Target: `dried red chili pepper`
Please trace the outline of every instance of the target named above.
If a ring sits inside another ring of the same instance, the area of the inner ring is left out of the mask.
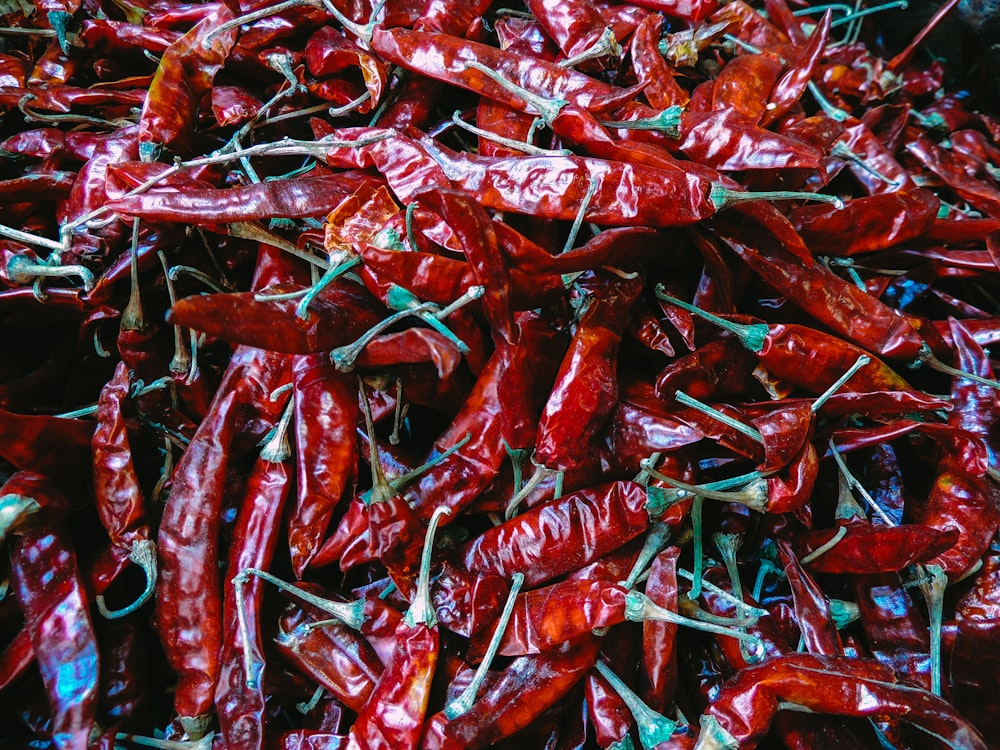
[[[804,206],[794,210],[789,218],[813,253],[837,256],[850,255],[878,250],[921,237],[937,217],[940,201],[932,192],[922,187],[858,198],[846,202],[843,209],[833,212],[822,206]]]
[[[959,539],[952,547],[935,558],[932,563],[940,565],[950,577],[960,576],[983,555],[1000,523],[1000,490],[992,480],[969,472],[951,454],[946,453],[939,463],[937,476],[921,520],[926,525],[943,530],[954,528],[960,532]],[[957,376],[953,382],[952,391],[953,409],[947,418],[950,425],[964,428],[988,436],[994,421],[996,391],[989,386]],[[992,379],[992,366],[982,349],[957,321],[951,321],[953,339],[960,369],[987,379]]]
[[[105,205],[108,209],[124,215],[137,216],[152,222],[176,222],[188,224],[223,224],[267,218],[297,218],[324,214],[357,189],[372,182],[371,177],[361,174],[342,173],[335,175],[305,176],[291,180],[276,180],[227,188],[192,190],[181,192],[148,192],[111,200]]]
[[[480,73],[466,66],[467,62],[477,62],[516,84],[548,99],[567,99],[590,111],[608,111],[632,98],[635,89],[623,89],[603,83],[582,73],[548,62],[449,35],[397,29],[376,29],[371,40],[372,48],[386,60],[425,76],[468,89],[517,108],[521,106],[521,101]]]
[[[309,319],[304,320],[295,314],[298,300],[255,301],[253,292],[201,295],[183,298],[171,307],[167,317],[169,323],[206,332],[232,342],[274,351],[303,354],[330,350],[350,343],[381,320],[374,298],[362,287],[354,283],[330,285],[311,302]],[[286,285],[267,287],[267,295],[299,290]]]
[[[534,457],[548,469],[565,470],[578,468],[587,460],[590,444],[609,416],[617,401],[617,367],[618,351],[628,314],[642,290],[643,280],[637,273],[627,278],[598,274],[578,279],[577,283],[584,295],[582,313],[539,422]]]
[[[278,629],[274,637],[274,641],[283,657],[329,691],[353,711],[362,711],[383,671],[382,663],[369,643],[360,635],[347,626],[335,621],[322,627],[310,627],[322,617],[313,609],[291,605],[278,619]]]
[[[296,456],[298,497],[295,510],[288,520],[288,542],[294,573],[300,578],[318,550],[335,511],[355,471],[357,452],[355,434],[359,417],[356,380],[352,375],[341,373],[321,354],[294,357],[292,370],[294,383]]]
[[[51,737],[56,747],[70,749],[87,747],[97,710],[98,692],[98,646],[89,612],[88,601],[77,566],[75,553],[58,521],[49,519],[17,527],[10,541],[12,581],[40,669],[51,711]],[[38,481],[33,488],[33,497],[39,504],[49,504],[45,495],[58,492]],[[4,487],[5,491],[13,490],[9,481]]]
[[[164,509],[157,539],[160,571],[156,595],[157,623],[167,659],[179,678],[175,696],[175,710],[186,733],[193,738],[200,738],[207,731],[219,667],[219,655],[222,639],[222,598],[217,571],[219,559],[219,527],[226,466],[235,430],[237,394],[234,390],[219,394],[184,454],[174,473],[172,488]]]
[[[89,472],[90,457],[88,448],[94,431],[93,424],[83,420],[61,418],[44,415],[18,414],[0,409],[0,455],[19,470],[66,478],[85,478]]]
[[[675,80],[676,70],[668,64],[659,51],[660,34],[665,19],[659,13],[651,13],[640,23],[632,37],[630,45],[632,68],[640,84],[644,84],[643,94],[653,109],[664,110],[672,106],[684,106],[689,100],[688,94]]]
[[[525,574],[525,585],[532,587],[578,568],[602,556],[640,534],[667,509],[663,497],[632,481],[615,483],[583,489],[530,510],[486,531],[457,550],[455,557],[466,571],[477,573],[493,572],[508,578],[516,572]]]
[[[262,678],[265,667],[261,630],[260,614],[263,595],[260,581],[248,581],[245,587],[238,574],[245,569],[269,567],[279,540],[283,510],[290,487],[290,467],[283,422],[278,422],[277,433],[263,449],[250,475],[229,551],[228,571],[223,593],[222,634],[219,674],[214,693],[214,702],[222,734],[226,742],[249,748],[263,748],[266,695]]]
[[[143,105],[140,121],[139,141],[141,156],[151,162],[161,147],[166,147],[177,153],[185,153],[190,145],[201,97],[210,90],[214,77],[223,65],[236,39],[236,29],[229,29],[215,34],[216,28],[235,17],[232,10],[224,4],[216,4],[207,16],[202,19],[189,31],[173,43],[163,54]]]
[[[811,711],[852,716],[888,715],[904,719],[933,734],[948,746],[954,748],[987,748],[986,743],[973,726],[956,712],[948,703],[926,691],[896,683],[891,671],[872,662],[842,657],[819,657],[807,654],[787,654],[745,670],[723,688],[718,697],[701,719],[701,732],[697,748],[752,745],[764,736],[781,702],[804,706]]]
[[[431,684],[438,660],[440,644],[434,609],[430,599],[429,582],[433,536],[440,516],[451,512],[445,508],[440,513],[436,511],[429,520],[416,590],[410,609],[396,630],[397,649],[351,729],[347,747],[366,748],[376,746],[391,746],[416,749],[421,739],[430,693]]]
[[[444,728],[445,737],[457,746],[472,748],[485,747],[524,728],[573,688],[593,666],[597,659],[602,642],[600,638],[588,636],[578,641],[567,643],[553,653],[519,657],[514,660],[476,701],[468,712],[451,720]]]
[[[105,608],[103,597],[97,596],[97,607],[105,617],[121,617],[134,611],[152,597],[156,579],[156,545],[151,539],[142,490],[133,460],[122,405],[129,393],[130,385],[125,363],[119,362],[114,375],[103,388],[97,407],[97,426],[93,439],[94,465],[94,501],[98,515],[113,544],[128,551],[129,560],[142,567],[146,580],[146,587],[142,594],[126,608],[111,613]]]

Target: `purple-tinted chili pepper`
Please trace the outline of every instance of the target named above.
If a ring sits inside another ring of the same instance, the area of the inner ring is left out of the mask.
[[[52,741],[61,750],[82,750],[87,747],[97,710],[98,698],[98,646],[89,612],[89,603],[78,571],[75,555],[64,532],[55,525],[43,523],[19,529],[10,541],[12,583],[21,608],[41,672],[51,711]]]

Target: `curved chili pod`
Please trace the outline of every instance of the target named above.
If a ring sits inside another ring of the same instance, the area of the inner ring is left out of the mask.
[[[745,669],[722,689],[701,720],[701,734],[697,748],[724,747],[752,748],[766,734],[772,720],[783,703],[790,703],[814,712],[850,716],[891,716],[911,722],[956,750],[987,750],[988,746],[977,730],[946,701],[924,690],[896,683],[891,671],[871,661],[841,657],[819,657],[809,654],[786,654],[760,665]]]
[[[279,619],[279,628],[273,640],[285,659],[329,691],[353,711],[362,711],[383,671],[383,665],[369,643],[362,636],[341,623],[334,621],[320,628],[309,628],[309,624],[325,617],[314,617],[293,604]]]

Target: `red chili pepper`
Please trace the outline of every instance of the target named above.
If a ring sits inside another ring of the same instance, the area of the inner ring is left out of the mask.
[[[41,672],[51,712],[51,736],[56,747],[82,750],[87,747],[97,710],[98,690],[98,647],[89,612],[88,600],[78,571],[75,554],[64,531],[55,523],[47,521],[18,528],[10,541],[12,582]],[[47,488],[37,482],[33,492],[36,502],[46,503]],[[10,482],[3,489],[11,491]]]
[[[648,620],[643,623],[643,646],[641,654],[641,698],[653,709],[662,713],[673,703],[678,681],[677,642],[677,624],[664,620]],[[680,551],[678,547],[671,547],[658,554],[650,568],[644,591],[653,603],[675,613],[678,608],[678,585],[676,572],[677,562]]]
[[[221,392],[202,422],[174,472],[172,488],[163,512],[157,539],[160,567],[156,596],[157,623],[167,660],[179,677],[174,702],[176,712],[189,736],[199,738],[207,731],[219,667],[219,656],[222,640],[222,599],[217,570],[219,559],[219,526],[226,467],[231,443],[234,437],[238,394],[234,391]]]
[[[26,200],[43,201],[56,199],[65,196],[70,190],[75,178],[74,174],[70,172],[51,170],[42,170],[25,174],[19,177],[0,181],[0,204],[5,206],[20,203]]]
[[[946,453],[940,461],[937,476],[921,520],[926,525],[943,530],[954,527],[961,533],[955,545],[932,561],[941,566],[950,577],[960,576],[983,555],[1000,523],[1000,490],[991,479],[969,473],[958,460]],[[994,420],[995,391],[987,385],[956,376],[952,389],[953,409],[948,418],[949,425],[964,428],[988,436]],[[958,357],[959,370],[992,380],[993,374],[989,359],[970,335],[952,320],[952,336]]]
[[[189,31],[172,44],[163,54],[142,108],[139,136],[140,151],[145,160],[151,160],[161,147],[166,147],[177,153],[185,153],[190,145],[201,97],[210,90],[216,73],[221,69],[236,39],[236,29],[228,29],[220,33],[212,33],[221,25],[234,17],[232,10],[224,4],[218,4]]]
[[[557,2],[538,0],[528,0],[527,6],[548,35],[556,42],[565,57],[564,67],[573,62],[583,70],[596,73],[607,71],[617,71],[620,51],[613,31],[597,8],[587,0],[564,0]]]
[[[146,50],[153,54],[161,55],[182,36],[177,32],[129,23],[107,18],[87,18],[81,25],[78,39],[91,49],[103,54],[114,53],[127,53],[137,50]]]
[[[142,567],[146,578],[146,587],[142,595],[126,608],[113,613],[106,611],[101,595],[97,597],[98,607],[106,617],[119,617],[134,611],[152,596],[156,579],[156,547],[150,536],[141,486],[135,468],[122,406],[130,391],[129,377],[124,363],[119,363],[114,375],[102,390],[98,404],[97,425],[92,441],[95,507],[112,544],[128,550],[129,559]]]
[[[616,744],[630,742],[630,731],[634,721],[632,713],[624,700],[601,673],[593,671],[584,680],[584,698],[590,723],[594,728],[594,738],[600,747],[612,747]],[[604,636],[605,641],[600,658],[617,675],[626,675],[625,682],[631,682],[635,672],[636,654],[636,633],[620,625]]]
[[[784,567],[786,578],[792,593],[796,617],[806,649],[810,653],[825,656],[843,656],[844,649],[830,612],[830,605],[824,593],[817,583],[804,568],[786,541],[780,540],[777,545],[780,560]]]
[[[819,657],[807,654],[787,654],[741,672],[739,676],[726,685],[701,719],[701,733],[697,747],[705,748],[728,741],[732,746],[753,747],[765,734],[781,703],[800,705],[814,712],[853,716],[889,715],[908,721],[933,734],[951,747],[986,750],[987,745],[976,729],[946,702],[926,691],[896,683],[891,671],[871,662],[843,657]]]
[[[941,178],[961,198],[974,208],[983,212],[987,215],[995,215],[1000,208],[1000,190],[983,181],[971,176],[962,168],[953,155],[936,144],[925,136],[921,136],[910,141],[906,145],[907,151],[921,162],[929,170]]]
[[[125,618],[115,622],[103,623],[99,633],[100,667],[100,710],[115,731],[143,731],[149,718],[153,695],[148,674],[150,664],[145,629],[138,623]]]
[[[297,315],[298,300],[256,301],[253,292],[222,294],[196,295],[179,300],[168,312],[167,321],[172,324],[203,331],[235,343],[275,351],[304,354],[330,350],[350,343],[381,320],[374,299],[363,287],[353,283],[342,283],[329,286],[311,302],[309,319],[304,320]],[[267,287],[268,295],[290,291],[288,284]]]
[[[382,100],[383,92],[388,86],[388,70],[384,62],[378,58],[366,52],[329,26],[323,26],[310,36],[303,52],[306,64],[311,74],[318,77],[327,77],[354,67],[360,68],[373,106]]]
[[[770,93],[765,112],[760,121],[761,126],[766,127],[784,117],[795,105],[806,90],[808,85],[815,75],[819,62],[826,54],[832,20],[832,13],[825,13],[819,24],[815,27],[796,60],[792,62],[789,68],[776,82]]]
[[[720,397],[744,394],[749,389],[755,388],[757,384],[752,375],[758,361],[754,354],[733,337],[707,342],[688,355],[677,358],[662,370],[656,380],[656,394],[659,399],[670,400],[678,389],[699,400],[713,400]]]
[[[487,691],[479,697],[468,712],[451,720],[445,727],[445,737],[452,742],[454,747],[477,748],[485,747],[524,728],[567,693],[583,678],[596,662],[602,643],[600,638],[588,636],[573,643],[566,643],[553,653],[519,657],[506,668]]]
[[[840,257],[883,249],[921,237],[937,218],[940,200],[926,188],[914,188],[859,198],[846,202],[841,210],[834,212],[823,206],[802,206],[791,213],[790,220],[814,253]]]
[[[289,606],[288,610],[278,618],[278,629],[273,641],[285,659],[331,693],[353,711],[361,711],[367,703],[383,670],[382,662],[367,641],[348,626],[336,621],[322,627],[311,626],[324,617],[311,607]]]
[[[21,414],[0,410],[0,455],[17,469],[56,477],[82,479],[88,475],[90,462],[89,446],[94,430],[93,424],[83,420],[70,419],[41,415]]]
[[[917,358],[926,346],[912,319],[837,276],[815,261],[806,262],[784,249],[771,248],[765,255],[763,248],[770,245],[770,231],[755,232],[746,227],[739,232],[721,222],[716,223],[718,235],[766,281],[792,296],[804,310],[840,335],[885,357],[907,359]],[[769,229],[783,227],[788,223],[782,218],[766,219]]]
[[[632,37],[630,47],[633,70],[639,83],[645,85],[642,92],[648,102],[654,109],[664,110],[672,106],[684,106],[689,100],[688,94],[675,80],[676,70],[668,64],[659,51],[661,30],[665,19],[659,13],[651,13],[640,23]]]
[[[27,627],[23,627],[6,646],[0,654],[0,690],[5,689],[27,671],[34,662],[35,654],[31,638],[31,633]]]
[[[895,158],[892,154],[864,124],[850,119],[845,122],[844,135],[839,142],[844,144],[848,151],[861,158],[857,161],[850,159],[848,166],[855,178],[870,195],[916,187],[909,173]]]
[[[670,16],[698,24],[715,11],[718,7],[716,0],[643,0],[637,5],[653,10],[660,11]]]
[[[288,521],[288,543],[295,575],[300,578],[319,548],[335,511],[356,470],[357,451],[355,435],[360,414],[358,405],[356,379],[350,375],[338,372],[329,362],[324,363],[325,355],[295,356],[292,369],[294,382],[296,455],[298,498],[295,509]]]
[[[215,690],[214,702],[222,734],[227,742],[249,748],[263,748],[266,697],[262,677],[265,665],[261,632],[261,581],[251,580],[244,585],[238,574],[248,568],[269,568],[279,540],[281,518],[290,484],[290,467],[282,450],[276,456],[265,451],[257,461],[251,474],[229,551],[228,571],[223,595],[222,632],[219,675]]]
[[[414,600],[406,616],[396,629],[397,648],[369,698],[350,731],[348,747],[368,748],[379,746],[417,749],[421,738],[430,694],[431,683],[438,661],[440,643],[436,620],[429,592],[429,573],[433,535],[441,514],[435,511],[429,522]],[[443,514],[451,512],[444,508]]]
[[[499,245],[499,240],[493,224],[484,209],[469,196],[457,191],[435,189],[417,196],[418,200],[436,211],[446,222],[454,232],[456,241],[472,267],[476,282],[486,289],[483,304],[492,335],[501,351],[516,345],[517,339],[510,297],[510,275]]]
[[[535,445],[535,456],[546,468],[561,470],[577,468],[586,460],[590,443],[605,423],[617,401],[617,354],[628,313],[641,291],[642,277],[637,275],[627,278],[597,276],[576,281],[581,285],[583,311],[540,420]]]
[[[875,525],[859,519],[851,519],[838,524],[836,529],[814,529],[797,536],[794,544],[801,558],[807,557],[829,544],[834,545],[805,564],[807,568],[817,573],[876,573],[897,571],[917,563],[928,562],[951,547],[960,536],[957,528],[943,531],[918,524],[895,526]]]
[[[566,99],[585,109],[597,112],[607,111],[631,99],[635,93],[635,89],[623,89],[603,83],[586,75],[546,61],[448,35],[397,28],[375,30],[371,41],[372,47],[383,59],[425,76],[467,89],[517,108],[522,106],[521,101],[489,78],[467,66],[468,62],[476,62],[496,72],[499,76],[548,99]]]
[[[370,176],[348,172],[335,175],[308,176],[286,180],[276,180],[227,188],[193,190],[181,192],[149,192],[118,198],[107,203],[107,208],[123,215],[134,216],[153,222],[175,222],[187,224],[225,224],[267,218],[297,218],[324,214],[357,189],[373,183]]]
[[[926,613],[916,605],[898,573],[889,573],[856,575],[852,579],[854,599],[859,608],[860,620],[872,655],[900,678],[925,689],[930,687],[930,646]]]
[[[765,51],[758,53],[744,53],[732,58],[721,70],[714,80],[712,91],[712,110],[716,111],[731,108],[738,114],[755,123],[759,123],[765,114],[769,96],[777,83],[783,65],[781,58],[772,52]]]
[[[821,170],[825,155],[815,147],[760,127],[752,120],[734,110],[728,109],[689,114],[682,121],[683,140],[675,147],[691,160],[720,171],[799,169]]]
[[[599,558],[645,531],[651,522],[666,510],[659,497],[634,482],[617,482],[581,490],[532,509],[500,525],[486,531],[460,548],[456,555],[464,569],[473,573],[496,573],[507,578],[517,572],[525,574],[525,586],[532,587],[578,568]],[[568,536],[564,529],[574,530]]]

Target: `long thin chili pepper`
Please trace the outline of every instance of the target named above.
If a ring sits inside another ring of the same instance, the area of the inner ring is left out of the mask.
[[[218,529],[227,460],[235,429],[237,393],[231,391],[219,395],[174,472],[172,489],[165,507],[157,538],[160,574],[157,585],[156,607],[158,627],[168,661],[179,677],[175,695],[175,710],[188,735],[199,739],[207,730],[214,696],[222,637],[222,598],[217,571],[219,553]]]
[[[130,384],[124,363],[119,363],[114,376],[102,390],[98,406],[98,424],[93,436],[95,504],[100,518],[113,544],[128,550],[130,560],[142,566],[146,579],[146,587],[143,593],[125,609],[110,613],[104,605],[103,597],[99,595],[96,600],[99,608],[106,617],[120,617],[134,611],[152,597],[156,581],[156,550],[145,513],[142,490],[135,470],[122,409],[124,399],[128,396]]]
[[[357,453],[355,434],[359,416],[356,381],[353,376],[339,372],[323,355],[303,355],[293,359],[296,455],[298,497],[295,510],[288,520],[288,542],[294,571],[299,578],[319,548],[335,511],[354,473]]]
[[[265,666],[260,621],[262,599],[261,582],[254,580],[242,586],[238,573],[247,568],[268,568],[279,540],[281,519],[290,484],[291,465],[286,450],[270,451],[266,445],[251,473],[229,552],[227,583],[224,587],[222,620],[223,626],[219,674],[213,698],[222,734],[226,742],[249,748],[263,748],[264,738],[265,691],[262,678]],[[278,433],[271,440],[280,443],[286,437]],[[281,422],[276,430],[284,429]]]
[[[295,300],[255,301],[253,292],[191,296],[180,300],[168,312],[168,322],[222,337],[232,342],[274,351],[302,354],[327,351],[352,342],[380,320],[374,300],[361,285],[346,283],[330,286],[311,303],[309,319],[303,320],[294,314],[298,304]],[[270,294],[292,291],[287,285],[268,288]]]

